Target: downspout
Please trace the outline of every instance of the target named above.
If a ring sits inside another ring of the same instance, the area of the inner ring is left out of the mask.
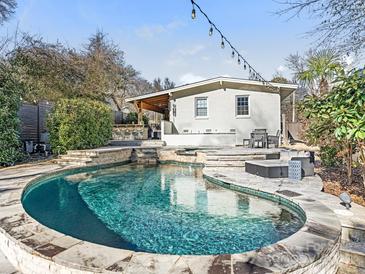
[[[296,110],[295,112],[296,108],[296,91],[295,89],[292,96],[293,96],[292,112],[292,122],[295,123],[296,121]]]

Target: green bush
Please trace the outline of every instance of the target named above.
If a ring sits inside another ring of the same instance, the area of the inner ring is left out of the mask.
[[[58,101],[48,119],[48,126],[50,134],[50,141],[53,152],[58,154],[63,153],[67,150],[96,148],[107,144],[112,135],[113,121],[112,111],[110,107],[101,102],[88,99],[62,99]]]
[[[320,148],[320,157],[322,165],[326,167],[333,167],[337,166],[340,162],[340,160],[337,154],[339,152],[337,148],[332,146],[324,146]]]
[[[128,124],[138,124],[138,114],[135,112],[131,112],[127,114],[126,121],[124,121]],[[143,123],[146,127],[147,126],[149,122],[149,118],[144,113],[142,117],[143,121]]]
[[[0,64],[0,164],[11,164],[22,159],[23,156],[21,143],[19,137],[19,126],[18,111],[20,106],[23,89],[21,85],[16,81],[14,79],[6,64]]]

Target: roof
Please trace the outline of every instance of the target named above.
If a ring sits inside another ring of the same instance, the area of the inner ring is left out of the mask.
[[[270,82],[272,86],[279,88],[277,91],[270,89],[266,86],[260,81],[227,77],[217,77],[215,78],[209,79],[184,85],[180,86],[170,89],[161,91],[138,96],[129,98],[126,99],[126,102],[137,102],[145,99],[149,99],[155,97],[159,97],[172,96],[176,98],[181,97],[187,96],[193,94],[197,94],[214,90],[226,88],[257,91],[275,93],[279,93],[282,100],[288,96],[295,90],[299,87],[295,84],[288,84],[276,83]]]

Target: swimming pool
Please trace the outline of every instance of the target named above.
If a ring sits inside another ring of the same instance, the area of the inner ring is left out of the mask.
[[[85,172],[81,170],[63,173],[42,179],[28,187],[23,195],[22,202],[25,209],[36,220],[51,228],[76,238],[113,247],[145,252],[167,254],[186,254],[197,255],[241,253],[274,243],[293,234],[303,226],[304,220],[292,210],[271,201],[225,189],[203,179],[202,168],[197,167],[168,164],[153,166],[126,165],[99,169],[90,169]]]

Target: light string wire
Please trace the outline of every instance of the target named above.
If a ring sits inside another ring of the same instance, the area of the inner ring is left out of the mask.
[[[237,61],[239,65],[243,62],[243,66],[246,71],[247,67],[249,70],[249,78],[255,80],[261,81],[263,85],[264,85],[270,88],[274,88],[274,86],[268,81],[263,78],[247,61],[232,44],[217,26],[194,0],[191,0],[192,6],[192,12],[191,16],[193,20],[196,19],[196,12],[195,7],[199,10],[201,14],[205,17],[210,25],[209,33],[209,37],[213,35],[213,29],[220,34],[221,38],[221,49],[225,48],[225,42],[229,45],[232,51],[232,57],[233,59],[236,54],[237,58]]]

